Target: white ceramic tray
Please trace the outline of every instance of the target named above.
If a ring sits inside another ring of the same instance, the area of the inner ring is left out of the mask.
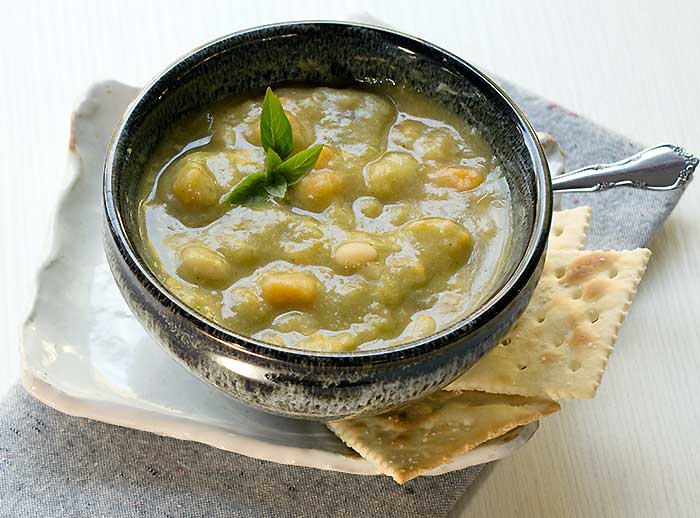
[[[103,159],[114,125],[139,90],[116,82],[102,82],[91,87],[74,113],[71,132],[67,185],[56,214],[52,248],[39,275],[33,308],[24,326],[22,352],[24,386],[36,398],[65,413],[181,439],[202,442],[221,449],[269,461],[361,474],[379,474],[375,467],[350,450],[321,423],[277,417],[246,406],[196,378],[177,363],[150,338],[131,314],[115,285],[102,250],[101,184]],[[506,457],[521,447],[537,430],[536,422],[486,443],[429,473],[439,474]],[[550,153],[558,153],[558,146],[553,141],[545,143]]]

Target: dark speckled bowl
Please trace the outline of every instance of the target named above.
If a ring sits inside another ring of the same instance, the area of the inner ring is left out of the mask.
[[[384,29],[356,24],[328,22],[305,22],[265,26],[227,36],[206,45],[181,58],[152,81],[133,102],[118,125],[106,160],[104,177],[105,245],[109,263],[124,297],[143,326],[188,370],[232,396],[273,413],[306,418],[327,419],[384,411],[443,387],[469,368],[504,336],[525,308],[540,275],[551,217],[551,188],[547,165],[533,130],[519,109],[487,76],[459,58],[424,41]],[[484,305],[465,319],[431,337],[394,348],[369,352],[336,354],[304,352],[266,344],[228,331],[204,318],[172,296],[150,270],[144,259],[137,226],[138,186],[144,164],[165,129],[184,114],[225,97],[287,81],[320,83],[389,82],[408,85],[446,106],[477,126],[501,160],[512,194],[514,229],[510,255],[501,281]]]

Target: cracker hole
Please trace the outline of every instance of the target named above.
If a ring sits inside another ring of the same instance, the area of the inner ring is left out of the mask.
[[[563,233],[563,228],[561,227],[554,227],[553,230],[553,235],[557,237],[562,235]]]
[[[572,372],[574,372],[578,371],[581,367],[582,366],[580,361],[576,360],[571,360],[570,364],[569,362],[569,367]]]
[[[518,366],[519,370],[523,371],[527,368],[527,364],[519,364]]]
[[[566,272],[566,268],[564,267],[558,267],[555,271],[555,275],[557,279],[560,279],[564,277]]]
[[[544,314],[537,317],[537,321],[540,325],[541,324],[545,321],[546,317]]]
[[[573,291],[572,296],[573,300],[577,300],[581,298],[583,293],[583,290],[579,287],[578,287]]]
[[[589,314],[590,321],[591,323],[595,323],[599,320],[600,316],[600,314],[596,311],[591,311]]]
[[[511,341],[511,339],[509,338],[505,338],[501,343],[501,345],[505,347],[506,346],[510,345]]]
[[[615,268],[611,268],[608,272],[609,278],[615,278],[618,274],[618,270]]]
[[[561,347],[564,343],[565,342],[565,338],[563,337],[561,337],[554,342],[554,347],[557,348]]]

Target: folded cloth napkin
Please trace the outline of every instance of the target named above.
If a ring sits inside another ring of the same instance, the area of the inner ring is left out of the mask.
[[[19,517],[151,516],[176,517],[321,517],[445,517],[482,468],[478,466],[435,477],[422,477],[399,486],[388,477],[355,475],[280,465],[214,449],[201,443],[187,442],[65,415],[41,404],[16,385],[0,404],[0,516]],[[562,207],[590,205],[594,208],[587,247],[617,249],[644,246],[675,205],[682,192],[653,193],[628,189],[616,189],[603,193],[561,196]],[[642,148],[556,105],[504,82],[503,86],[527,114],[534,127],[554,135],[568,155],[569,168],[622,159]]]

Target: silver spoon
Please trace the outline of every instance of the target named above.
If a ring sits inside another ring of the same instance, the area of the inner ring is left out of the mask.
[[[662,144],[642,151],[618,162],[607,164],[602,164],[587,166],[565,174],[552,178],[552,187],[555,192],[594,192],[622,186],[658,191],[666,191],[685,187],[692,178],[693,173],[698,164],[698,158],[689,153],[682,148],[671,144]]]

